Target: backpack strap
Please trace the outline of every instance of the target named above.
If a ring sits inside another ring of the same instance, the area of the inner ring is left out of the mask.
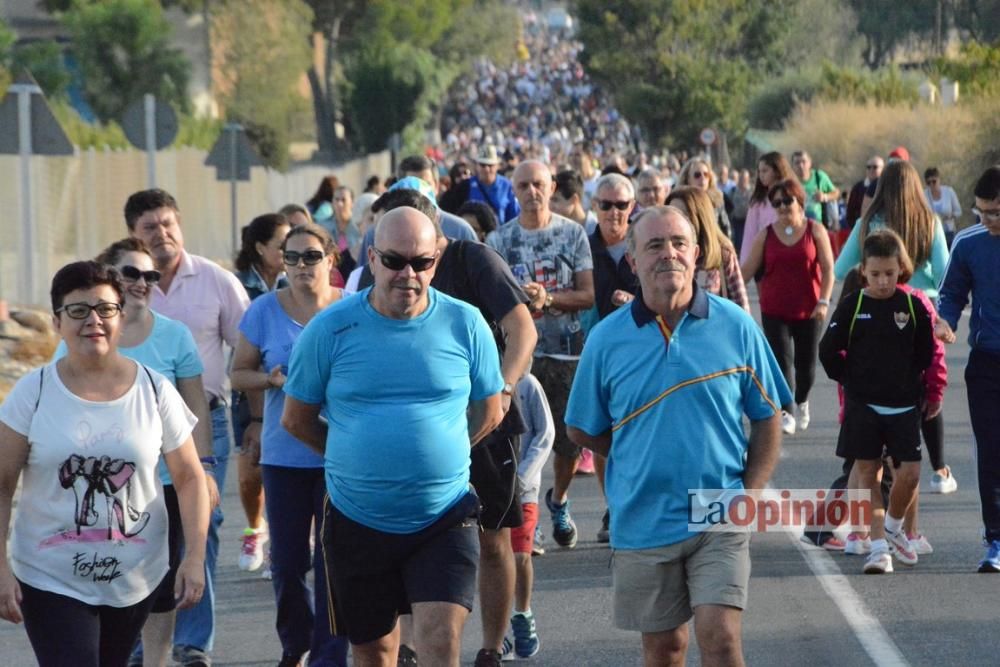
[[[849,347],[855,323],[860,310],[863,298],[863,290],[859,290],[858,298],[857,302],[851,321],[849,329],[848,343],[848,347]]]
[[[155,401],[159,406],[159,399],[158,390],[156,384],[152,375],[148,367],[141,363],[137,362],[139,365],[145,372],[148,378],[153,391]]]
[[[35,403],[34,410],[36,413],[40,404],[40,399],[42,394],[42,390],[44,385],[44,378],[45,366],[42,366],[40,370],[39,377],[39,388]]]

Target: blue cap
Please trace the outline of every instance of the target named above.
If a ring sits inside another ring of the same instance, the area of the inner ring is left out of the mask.
[[[407,176],[395,182],[389,189],[391,191],[406,189],[415,190],[425,197],[437,208],[439,208],[437,204],[434,190],[432,186],[425,181],[415,176]]]

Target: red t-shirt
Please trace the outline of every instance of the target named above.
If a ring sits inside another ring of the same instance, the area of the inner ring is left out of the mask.
[[[780,222],[768,227],[764,248],[764,274],[758,285],[761,311],[766,316],[791,321],[804,320],[810,317],[820,297],[822,274],[812,225],[818,224],[809,220],[809,226],[798,242],[790,246],[786,245],[778,238],[776,230]]]

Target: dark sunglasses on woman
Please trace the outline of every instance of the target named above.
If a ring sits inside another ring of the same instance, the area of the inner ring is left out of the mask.
[[[304,262],[306,266],[312,266],[321,262],[325,255],[322,251],[316,250],[308,250],[303,252],[291,251],[283,251],[283,261],[286,266],[298,266],[300,259]]]
[[[136,267],[129,265],[121,266],[120,272],[123,278],[127,282],[136,282],[142,277],[147,284],[153,284],[158,282],[161,277],[161,272],[154,270],[142,271]]]
[[[791,207],[791,206],[795,200],[789,196],[784,198],[776,198],[771,201],[772,206],[776,209],[783,207]]]

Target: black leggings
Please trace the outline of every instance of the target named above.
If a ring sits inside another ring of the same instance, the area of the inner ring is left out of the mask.
[[[815,381],[815,372],[821,323],[813,319],[791,321],[762,315],[762,326],[764,334],[774,354],[788,385],[794,388],[795,403],[801,404],[807,401],[809,393]],[[794,378],[791,376],[794,365]],[[792,406],[781,406],[786,409]]]
[[[152,595],[132,606],[120,608],[91,605],[73,598],[41,590],[19,582],[23,598],[21,606],[26,630],[40,667],[125,667],[154,601]]]
[[[930,420],[921,420],[921,429],[928,456],[929,461],[933,470],[939,470],[945,467],[943,451],[944,430],[943,423],[943,413],[939,413],[937,416]]]

